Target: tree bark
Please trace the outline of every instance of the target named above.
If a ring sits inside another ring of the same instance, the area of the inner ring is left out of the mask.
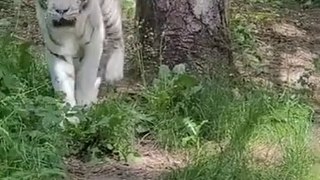
[[[150,52],[149,47],[151,47],[153,52],[147,55],[151,60],[158,59],[157,64],[166,64],[171,68],[180,63],[185,63],[188,70],[195,71],[199,73],[211,73],[222,68],[228,68],[232,63],[231,41],[230,40],[226,13],[227,11],[226,0],[137,0],[137,7],[136,12],[137,18],[141,25],[140,35],[142,43],[144,46],[143,53]]]

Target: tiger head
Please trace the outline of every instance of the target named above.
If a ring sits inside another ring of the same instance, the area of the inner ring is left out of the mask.
[[[82,11],[83,10],[87,8],[90,0],[38,0],[38,2],[40,6],[45,13],[46,21],[49,23],[53,23],[51,24],[55,27],[71,27],[75,25],[77,18]]]

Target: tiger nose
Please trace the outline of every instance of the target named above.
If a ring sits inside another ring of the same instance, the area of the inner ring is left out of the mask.
[[[62,15],[69,11],[69,7],[68,9],[56,9],[55,11],[60,14]]]

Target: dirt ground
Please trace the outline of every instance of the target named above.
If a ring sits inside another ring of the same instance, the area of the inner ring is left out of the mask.
[[[290,86],[299,89],[305,88],[312,91],[312,98],[314,103],[315,111],[320,113],[320,17],[320,9],[309,9],[305,10],[299,9],[285,9],[284,14],[273,21],[263,26],[257,34],[258,38],[259,50],[262,55],[262,70],[254,76],[272,84],[284,86]],[[144,142],[136,145],[137,150],[141,156],[137,162],[129,164],[118,162],[95,164],[85,164],[75,159],[70,159],[66,160],[71,179],[105,180],[137,180],[158,179],[160,175],[169,171],[173,168],[181,167],[187,163],[187,156],[179,154],[175,154],[169,153],[154,146],[152,142]],[[35,10],[32,4],[32,0],[24,0],[22,4],[16,7],[8,6],[9,0],[1,0],[0,5],[0,34],[5,29],[11,30],[13,36],[19,39],[32,42],[40,47],[43,45],[35,15]],[[316,115],[316,119],[312,147],[316,153],[320,153],[320,115]]]
[[[136,148],[140,156],[139,158],[130,163],[119,162],[115,161],[110,161],[107,163],[103,162],[100,164],[95,164],[83,163],[76,159],[71,158],[67,160],[68,168],[71,175],[71,179],[76,180],[148,180],[161,179],[161,177],[172,170],[176,168],[182,168],[188,161],[186,154],[179,153],[173,154],[161,149],[156,147],[153,142],[147,141],[143,141],[136,145]]]

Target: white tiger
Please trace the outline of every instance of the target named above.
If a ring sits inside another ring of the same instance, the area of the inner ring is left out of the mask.
[[[122,31],[121,10],[120,0],[35,0],[38,21],[45,44],[46,50],[46,57],[48,64],[52,83],[55,91],[62,91],[65,95],[65,102],[70,104],[72,108],[75,104],[80,106],[89,105],[97,101],[97,97],[100,85],[103,80],[110,83],[123,79],[124,53],[124,43]]]

